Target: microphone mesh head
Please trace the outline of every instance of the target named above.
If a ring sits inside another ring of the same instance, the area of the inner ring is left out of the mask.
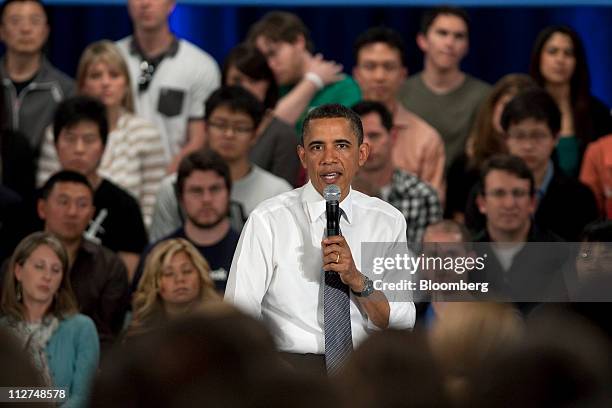
[[[327,185],[324,189],[324,190],[323,194],[326,201],[340,201],[341,192],[340,188],[336,185],[332,184],[333,185]]]

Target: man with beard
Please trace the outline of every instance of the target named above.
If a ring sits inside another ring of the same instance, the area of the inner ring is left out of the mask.
[[[224,292],[233,256],[239,237],[238,233],[230,227],[229,211],[231,184],[230,169],[220,155],[211,150],[200,150],[185,157],[180,163],[177,175],[176,192],[181,207],[185,215],[185,220],[182,226],[172,233],[147,248],[141,258],[133,283],[132,289],[136,290],[140,278],[148,255],[155,245],[166,240],[176,238],[183,238],[192,243],[209,263],[211,270],[210,274],[219,292]]]

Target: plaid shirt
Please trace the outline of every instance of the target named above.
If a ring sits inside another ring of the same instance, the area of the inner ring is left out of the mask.
[[[409,244],[412,243],[420,244],[425,228],[429,225],[442,219],[443,212],[437,192],[432,186],[424,182],[414,175],[399,169],[396,169],[393,174],[391,184],[381,189],[381,198],[399,210],[405,218],[407,223],[407,240]]]

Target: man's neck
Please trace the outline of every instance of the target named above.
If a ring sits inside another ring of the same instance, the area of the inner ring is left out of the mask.
[[[199,246],[211,246],[221,241],[226,236],[229,231],[231,226],[230,223],[229,218],[226,217],[218,224],[210,228],[200,228],[195,225],[189,220],[186,221],[185,226],[185,234],[189,240]]]
[[[487,224],[487,231],[492,242],[499,243],[522,243],[527,242],[528,237],[531,226],[531,222],[529,219],[522,227],[514,231],[505,231],[494,228]]]
[[[251,170],[252,166],[248,158],[243,158],[245,159],[240,159],[236,161],[228,163],[229,165],[231,178],[233,182],[237,181],[247,176]]]
[[[388,185],[391,183],[393,175],[395,169],[390,159],[389,159],[386,166],[382,168],[375,170],[367,171],[362,168],[359,173],[360,177],[370,184],[379,189]]]
[[[35,54],[24,54],[8,52],[5,61],[5,68],[10,79],[15,82],[24,82],[34,77],[41,67],[41,56],[39,53]]]
[[[165,52],[171,45],[174,38],[167,24],[156,30],[139,30],[135,31],[134,35],[140,49],[146,58],[150,58],[151,59],[157,57]]]
[[[534,176],[534,178],[536,189],[540,189],[544,181],[548,168],[549,163],[548,162],[543,166],[541,167],[536,169],[532,169],[532,172]]]
[[[422,78],[425,85],[433,92],[437,94],[446,94],[459,87],[465,81],[465,74],[457,67],[449,69],[439,69],[438,67],[434,66],[432,62],[426,59],[424,69],[422,73]]]
[[[101,183],[103,179],[98,175],[97,171],[89,175],[87,175],[87,178],[92,187],[95,193],[96,189],[97,190]]]
[[[68,254],[70,268],[74,264],[77,254],[83,240],[79,238],[79,239],[71,241],[61,240]]]

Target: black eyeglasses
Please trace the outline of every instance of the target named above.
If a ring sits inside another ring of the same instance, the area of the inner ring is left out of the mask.
[[[146,91],[151,83],[155,70],[155,65],[147,60],[142,60],[140,64],[140,75],[138,78],[138,88],[140,92]]]

